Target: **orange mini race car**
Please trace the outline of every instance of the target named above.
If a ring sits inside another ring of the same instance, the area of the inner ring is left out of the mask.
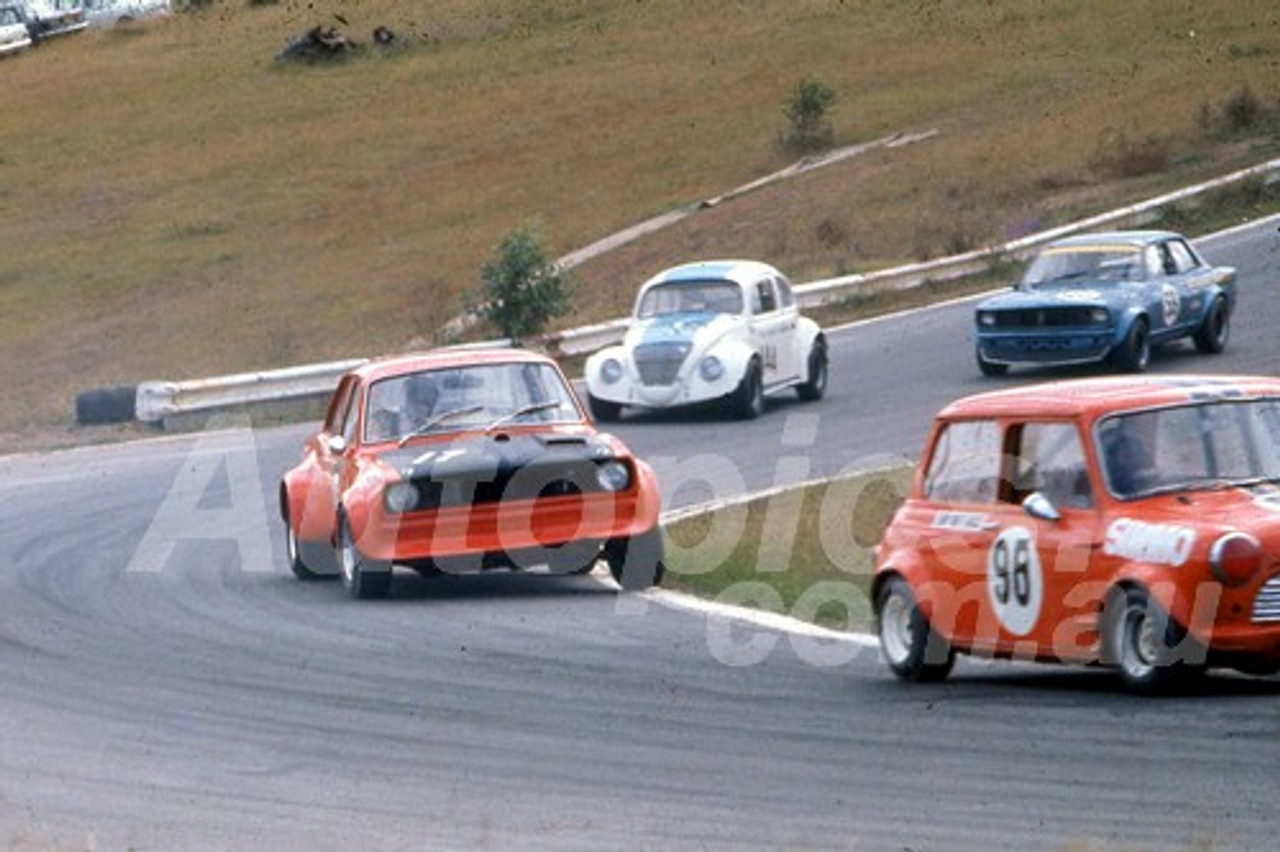
[[[1256,377],[1156,377],[1069,380],[971,396],[952,403],[937,414],[909,496],[893,518],[877,550],[872,595],[882,650],[892,671],[907,680],[939,680],[949,673],[956,653],[1116,666],[1126,685],[1139,692],[1161,691],[1210,666],[1225,666],[1264,676],[1280,671],[1280,379]]]
[[[286,529],[288,559],[293,573],[304,580],[337,573],[353,597],[372,598],[388,595],[393,565],[404,565],[424,573],[457,573],[502,568],[585,574],[603,556],[615,580],[626,590],[658,584],[663,573],[658,490],[653,470],[615,437],[595,431],[573,389],[555,363],[544,356],[516,350],[442,350],[432,353],[374,361],[345,374],[331,399],[323,428],[306,442],[301,463],[285,474],[280,486],[280,508]]]

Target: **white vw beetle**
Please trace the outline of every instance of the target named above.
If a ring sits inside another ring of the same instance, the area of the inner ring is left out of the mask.
[[[640,289],[631,321],[622,344],[606,348],[589,357],[585,371],[590,409],[598,421],[615,421],[624,407],[661,408],[720,400],[735,417],[752,420],[764,410],[764,394],[793,386],[804,401],[821,399],[827,383],[827,356],[825,335],[814,321],[800,315],[789,282],[777,269],[763,263],[741,259],[691,263],[669,269],[648,280]]]

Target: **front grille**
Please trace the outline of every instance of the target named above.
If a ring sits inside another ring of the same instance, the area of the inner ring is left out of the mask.
[[[651,386],[668,386],[674,383],[681,367],[691,348],[690,343],[648,343],[634,347],[633,358],[643,384]]]
[[[456,507],[589,494],[604,491],[596,477],[596,464],[587,460],[528,466],[518,470],[501,472],[491,479],[455,478],[440,480],[418,477],[411,480],[417,491],[417,499],[408,511],[422,511]]]
[[[1263,585],[1254,601],[1252,619],[1253,623],[1273,623],[1280,622],[1280,574],[1272,577]]]
[[[1074,306],[992,311],[991,314],[994,319],[994,327],[1004,329],[1058,327],[1086,327],[1099,324],[1092,318],[1093,308]]]

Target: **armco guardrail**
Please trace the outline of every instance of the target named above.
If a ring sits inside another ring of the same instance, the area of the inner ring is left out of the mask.
[[[136,390],[135,415],[138,420],[151,423],[161,422],[167,417],[264,402],[290,399],[331,392],[344,372],[366,363],[367,359],[352,360],[180,382],[154,381],[141,383]]]
[[[944,281],[987,270],[996,259],[1023,259],[1038,247],[1061,236],[1139,217],[1172,203],[1257,176],[1267,175],[1269,181],[1280,168],[1280,158],[1136,204],[995,246],[929,262],[811,282],[794,287],[798,302],[804,307],[814,307],[854,296],[867,287],[908,289],[928,281]],[[136,419],[146,422],[158,422],[175,415],[302,397],[331,391],[342,373],[366,361],[361,359],[184,382],[145,382],[137,388]],[[621,340],[627,324],[624,318],[554,333],[547,341],[548,348],[557,354],[578,355],[589,353]],[[468,344],[475,347],[509,345],[509,340]]]

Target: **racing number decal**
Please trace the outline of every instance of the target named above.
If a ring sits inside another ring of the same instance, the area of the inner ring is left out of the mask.
[[[1181,299],[1175,287],[1167,284],[1162,287],[1162,308],[1163,318],[1165,326],[1172,326],[1177,322],[1181,308]]]
[[[1014,526],[1002,531],[992,544],[987,560],[989,600],[1000,623],[1009,633],[1019,636],[1028,634],[1037,622],[1043,598],[1043,578],[1041,566],[1033,537],[1027,528]]]

